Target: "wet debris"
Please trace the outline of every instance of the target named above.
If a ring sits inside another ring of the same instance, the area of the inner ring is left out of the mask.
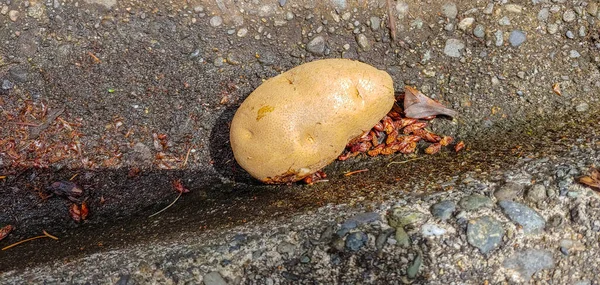
[[[61,197],[66,198],[73,202],[79,202],[79,198],[82,197],[84,192],[83,189],[71,181],[58,181],[51,184],[47,189],[50,193],[51,196],[56,195]]]
[[[1,228],[0,229],[0,241],[10,234],[10,232],[15,228],[11,225],[7,225]]]
[[[596,191],[600,192],[600,171],[597,169],[593,167],[592,169],[591,167],[590,173],[589,175],[583,176],[578,179],[580,183],[581,183],[590,187]]]

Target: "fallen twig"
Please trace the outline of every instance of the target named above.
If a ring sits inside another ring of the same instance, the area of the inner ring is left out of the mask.
[[[396,27],[395,14],[393,10],[393,7],[392,0],[387,0],[388,16],[388,27],[390,31],[390,35],[393,42],[394,41],[396,40]]]
[[[58,240],[58,238],[48,233],[44,230],[43,231],[44,235],[34,237],[23,240],[12,244],[1,249],[3,250],[3,251],[11,248],[26,242],[37,239],[46,237],[51,238],[55,240]]]
[[[57,109],[59,110],[55,110],[51,113],[49,115],[46,121],[40,125],[31,129],[30,130],[30,139],[37,139],[42,132],[50,126],[52,122],[62,114],[65,110],[66,109]]]
[[[183,166],[184,168],[187,164],[187,160],[188,162],[189,155],[191,151],[192,148],[191,145],[187,152],[186,156],[184,160]]]
[[[181,196],[183,192],[179,192],[179,193],[176,199],[167,206],[161,210],[149,216],[149,218],[150,218],[159,214],[166,210],[176,203]]]
[[[350,176],[355,174],[369,171],[369,169],[363,169],[359,170],[351,171],[344,173],[344,176]]]
[[[93,59],[95,63],[100,63],[101,61],[100,59],[91,52],[88,52],[88,55]]]
[[[393,164],[403,164],[408,162],[417,160],[422,159],[425,157],[423,156],[421,157],[419,157],[415,158],[402,161],[395,161],[388,163],[386,167],[388,167]]]

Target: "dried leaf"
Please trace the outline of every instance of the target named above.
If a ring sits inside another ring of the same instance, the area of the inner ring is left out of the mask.
[[[444,115],[454,117],[457,115],[457,112],[448,108],[437,102],[429,98],[417,90],[407,85],[405,88],[404,109],[405,115],[409,118],[425,118],[431,116],[440,115]]]
[[[553,89],[554,93],[560,96],[562,96],[561,87],[560,89],[560,84],[558,83],[554,83],[552,86],[552,91]]]
[[[1,228],[0,229],[0,240],[4,239],[14,228],[12,225],[7,225]]]
[[[590,176],[583,176],[579,178],[579,182],[593,188],[596,188],[593,190],[600,191],[600,171],[594,168],[592,168],[590,172]]]
[[[183,194],[184,193],[189,193],[190,191],[190,190],[184,187],[181,181],[182,180],[176,179],[178,180],[174,180],[172,183],[173,186],[176,191]]]

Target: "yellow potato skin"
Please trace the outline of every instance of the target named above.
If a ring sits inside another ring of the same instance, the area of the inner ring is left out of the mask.
[[[389,74],[367,64],[347,59],[326,59],[303,64],[266,81],[250,94],[237,110],[231,123],[230,136],[231,145],[236,161],[255,178],[267,183],[283,183],[297,181],[325,167],[340,155],[349,141],[369,130],[390,111],[394,102],[393,82]]]

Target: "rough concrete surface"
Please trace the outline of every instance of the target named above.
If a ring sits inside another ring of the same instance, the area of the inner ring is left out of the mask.
[[[502,284],[534,282],[538,284],[597,284],[600,229],[597,192],[576,182],[599,164],[598,115],[600,87],[600,11],[598,1],[394,1],[342,0],[320,1],[247,1],[1,0],[0,9],[0,227],[11,223],[16,229],[0,242],[2,247],[47,230],[60,240],[38,239],[0,252],[0,279],[2,284],[149,284],[355,284]],[[391,74],[397,91],[409,84],[460,113],[454,120],[433,120],[430,129],[465,141],[468,149],[457,154],[447,149],[434,156],[414,155],[369,159],[361,157],[326,167],[331,181],[314,185],[266,186],[257,183],[235,164],[228,143],[228,123],[242,100],[264,80],[300,64],[323,58],[341,58],[364,61]],[[55,181],[70,179],[82,187],[91,215],[85,223],[75,223],[69,215],[69,201],[45,190]],[[176,198],[170,183],[178,178],[192,191],[162,214],[148,218]],[[346,177],[343,172],[365,168],[370,171]],[[395,22],[395,39],[391,38],[389,11]]]

